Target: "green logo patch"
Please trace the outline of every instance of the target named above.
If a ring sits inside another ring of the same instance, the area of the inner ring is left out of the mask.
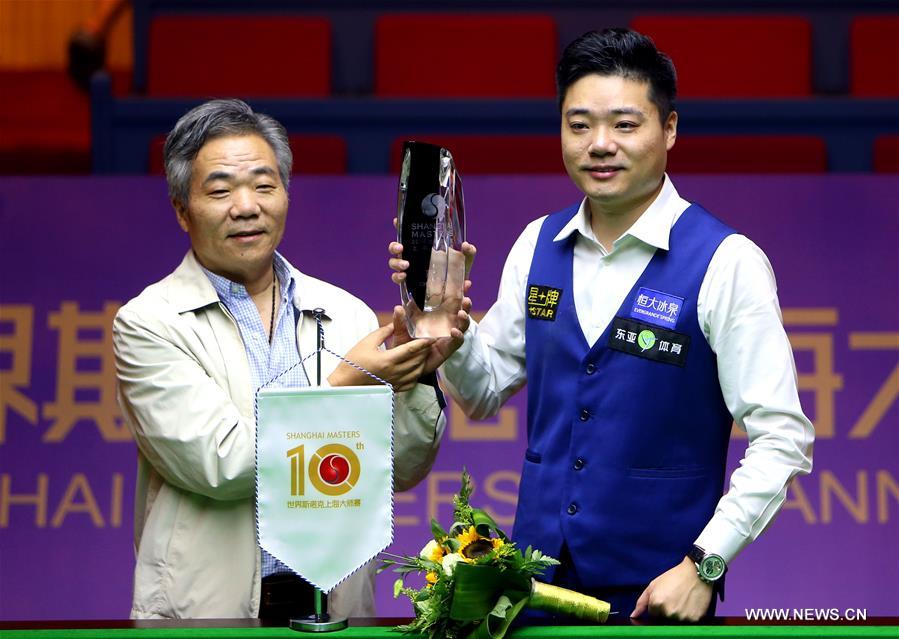
[[[611,349],[649,360],[681,367],[685,366],[691,338],[689,334],[680,333],[629,318],[617,317],[613,319],[609,333],[608,345]]]
[[[638,337],[637,342],[643,352],[651,348],[652,348],[656,341],[655,334],[650,330],[644,330],[639,333]]]

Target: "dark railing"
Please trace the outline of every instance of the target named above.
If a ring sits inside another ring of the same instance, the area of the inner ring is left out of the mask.
[[[368,97],[321,99],[249,99],[254,108],[271,115],[283,123],[290,133],[320,133],[340,135],[347,141],[349,173],[388,173],[391,145],[395,138],[412,133],[419,135],[439,133],[496,135],[507,134],[532,135],[559,134],[559,116],[554,99],[502,100],[403,100]],[[678,104],[680,133],[687,135],[720,134],[814,135],[824,139],[828,150],[828,168],[835,172],[871,171],[871,147],[878,134],[899,134],[899,100],[818,98],[779,100],[681,100]],[[97,74],[92,87],[93,170],[99,173],[146,173],[151,140],[170,130],[176,120],[202,99],[116,98],[112,95],[108,76]]]

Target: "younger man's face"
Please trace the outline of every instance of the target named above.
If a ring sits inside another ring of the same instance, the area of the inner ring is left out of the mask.
[[[610,214],[627,214],[639,209],[645,210],[661,188],[666,165],[667,151],[673,147],[676,136],[677,114],[672,112],[664,123],[660,122],[658,109],[649,98],[650,83],[620,77],[591,74],[579,79],[568,88],[562,105],[561,132],[563,159],[568,175],[590,201],[592,211]]]

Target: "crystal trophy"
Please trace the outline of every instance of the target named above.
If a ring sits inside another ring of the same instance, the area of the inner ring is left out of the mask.
[[[461,176],[456,169],[451,153],[445,148],[427,143],[407,141],[403,146],[403,158],[398,190],[397,239],[403,246],[403,258],[410,263],[401,287],[401,295],[410,335],[414,337],[448,337],[462,304],[465,263],[462,247],[465,236],[464,206]]]

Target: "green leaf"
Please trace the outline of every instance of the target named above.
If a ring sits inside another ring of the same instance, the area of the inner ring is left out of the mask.
[[[459,493],[453,497],[454,511],[454,520],[463,522],[471,520],[471,508],[469,504],[469,499],[473,489],[470,476],[465,468],[463,468],[462,479],[462,483]]]
[[[446,531],[442,527],[436,519],[437,518],[432,518],[430,523],[431,527],[432,534],[434,538],[438,543],[442,543],[443,539],[449,536]]]
[[[399,597],[402,591],[404,584],[403,578],[399,578],[395,580],[393,587],[393,596],[395,599]]]
[[[505,589],[506,579],[500,570],[494,567],[486,566],[476,566],[461,563],[456,566],[454,573],[455,586],[453,599],[449,614],[451,619],[465,621],[473,621],[483,619],[493,608],[497,599]]]
[[[490,611],[489,615],[500,618],[505,618],[508,610],[513,607],[513,603],[506,595],[502,595],[498,599],[494,608]]]
[[[433,603],[429,600],[423,600],[421,601],[415,601],[414,605],[417,611],[419,611],[424,614],[426,614],[430,612]]]
[[[458,563],[455,568],[454,573],[455,584],[452,603],[448,614],[451,619],[462,621],[473,621],[482,619],[493,610],[499,597],[504,594],[514,601],[527,597],[530,591],[530,579],[512,571],[500,570],[498,567]]]
[[[472,520],[478,534],[485,537],[490,537],[492,532],[505,542],[508,541],[508,537],[495,521],[485,510],[472,508]]]
[[[503,639],[511,624],[528,602],[528,598],[522,598],[513,605],[504,611],[504,615],[501,617],[491,614],[468,635],[467,639]]]
[[[461,483],[460,492],[458,496],[460,500],[467,504],[473,489],[470,475],[465,467],[463,467],[461,479]]]
[[[468,520],[464,521],[454,521],[450,529],[451,535],[457,535],[462,532],[468,530],[468,528],[472,526],[473,522]]]

